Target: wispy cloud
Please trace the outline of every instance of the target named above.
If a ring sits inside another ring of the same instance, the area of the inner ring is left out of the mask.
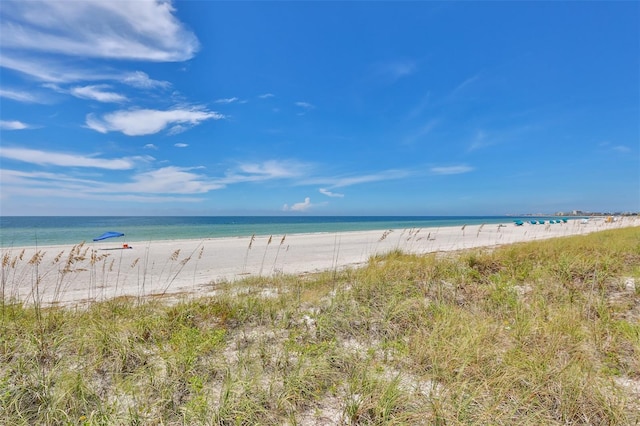
[[[613,146],[611,149],[614,151],[622,153],[626,153],[631,152],[631,150],[628,146],[622,145],[616,145],[618,146]]]
[[[28,172],[5,169],[0,169],[0,175],[3,182],[3,197],[9,197],[14,196],[43,198],[48,197],[97,200],[104,200],[107,194],[112,201],[153,202],[167,202],[171,201],[190,202],[202,201],[202,198],[188,196],[195,194],[202,194],[217,187],[204,177],[186,170],[177,168],[165,168],[146,173],[134,174],[129,182],[108,183],[101,180],[77,178],[61,173]]]
[[[0,31],[3,35],[2,42],[3,49],[18,49],[40,52],[54,53],[66,56],[91,57],[154,61],[183,61],[191,58],[198,49],[198,42],[194,34],[188,30],[175,18],[171,1],[141,0],[130,2],[116,2],[105,0],[91,0],[75,2],[32,0],[28,2],[12,0],[3,0],[3,18],[0,22]]]
[[[110,185],[105,188],[110,192],[152,193],[167,194],[189,194],[206,193],[212,190],[223,188],[223,186],[204,174],[193,173],[194,168],[186,168],[171,166],[166,167],[138,174],[133,177],[133,182],[124,184]]]
[[[410,175],[410,172],[403,170],[387,170],[376,173],[352,176],[320,178],[315,178],[304,181],[302,183],[311,184],[315,184],[326,185],[325,190],[345,187],[355,185],[382,181],[395,180],[404,178]]]
[[[113,170],[123,170],[132,169],[135,163],[133,158],[106,159],[100,158],[94,155],[89,156],[31,149],[23,148],[0,147],[0,157],[23,162],[40,165],[48,165],[70,167],[78,167],[95,168]]]
[[[157,150],[158,148],[155,144],[149,143],[147,144],[145,144],[143,148],[146,149],[148,149]]]
[[[481,74],[477,74],[473,76],[468,78],[461,83],[453,89],[450,96],[454,96],[458,94],[471,85],[479,80]]]
[[[474,137],[469,146],[468,151],[473,151],[493,145],[493,143],[488,137],[487,133],[483,130],[479,129],[476,132]]]
[[[160,110],[145,109],[129,110],[122,110],[107,114],[100,118],[93,114],[89,114],[86,119],[86,126],[101,133],[106,133],[112,131],[120,132],[129,136],[137,136],[153,134],[157,133],[165,129],[169,126],[174,125],[173,129],[174,133],[176,129],[183,130],[190,127],[197,125],[208,120],[217,120],[225,118],[225,116],[216,112],[209,111],[201,107],[193,107],[189,108],[176,108],[164,111]]]
[[[185,148],[189,146],[188,144],[184,143],[175,143],[174,146],[178,148]]]
[[[474,168],[466,165],[457,165],[453,166],[445,166],[433,167],[430,169],[431,173],[439,175],[447,175],[462,174],[470,172],[474,170]]]
[[[266,99],[275,97],[275,95],[271,93],[264,93],[266,94],[259,95],[258,98],[262,99]]]
[[[28,56],[23,53],[9,55],[6,51],[0,50],[0,66],[26,75],[33,79],[48,83],[61,84],[96,81],[112,81],[140,89],[167,88],[172,85],[168,82],[151,79],[146,73],[139,71],[132,72],[108,70],[93,68],[87,68],[86,65],[81,66],[71,60],[62,61],[48,56]],[[25,102],[45,103],[31,94],[1,89],[6,92],[2,96]],[[57,86],[53,87],[60,92],[65,92]]]
[[[30,126],[20,121],[14,120],[0,120],[0,129],[5,130],[21,130],[28,129]]]
[[[304,163],[291,160],[269,160],[264,162],[254,163],[242,163],[238,165],[236,169],[228,172],[224,178],[219,181],[224,184],[230,184],[246,182],[255,182],[279,179],[296,179],[306,175],[307,170],[311,167]]]
[[[440,123],[440,119],[433,118],[427,121],[421,126],[417,128],[414,132],[410,134],[404,139],[404,143],[410,145],[421,141],[433,131]]]
[[[303,202],[299,202],[294,204],[290,206],[286,203],[283,207],[283,211],[287,211],[302,212],[306,211],[312,208],[313,204],[311,204],[310,197],[306,197]]]
[[[42,99],[30,92],[21,91],[13,90],[2,88],[0,88],[0,97],[1,97],[24,103],[44,103]]]
[[[229,98],[224,98],[215,100],[214,102],[220,104],[229,104],[240,101],[238,100],[240,99],[236,97],[233,97]]]
[[[297,101],[299,102],[295,102],[295,105],[302,108],[307,109],[307,110],[315,108],[316,107],[312,104],[308,102],[302,101]]]
[[[164,88],[168,88],[171,84],[166,81],[161,81],[152,79],[145,73],[141,71],[136,71],[130,72],[120,75],[116,75],[114,79],[119,81],[130,86],[143,89]]]
[[[106,103],[117,103],[127,101],[126,96],[113,92],[105,90],[111,87],[107,85],[91,85],[87,86],[74,87],[69,92],[74,96],[81,98],[93,100]]]
[[[320,188],[319,191],[321,193],[324,195],[331,197],[343,198],[344,196],[344,194],[332,192],[324,188]]]
[[[378,78],[388,83],[394,83],[400,79],[413,74],[417,71],[417,66],[414,61],[408,60],[399,60],[395,61],[391,61],[377,64],[374,67],[374,72]]]

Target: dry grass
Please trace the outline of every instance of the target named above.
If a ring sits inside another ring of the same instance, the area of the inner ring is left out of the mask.
[[[366,267],[297,277],[280,275],[219,284],[215,298],[187,298],[170,304],[162,298],[122,298],[93,303],[84,309],[46,308],[38,304],[37,284],[30,304],[15,303],[4,291],[11,288],[18,262],[31,262],[36,283],[40,256],[28,260],[20,253],[2,257],[3,300],[0,330],[0,424],[158,424],[221,425],[236,424],[311,425],[364,424],[368,425],[421,424],[629,425],[640,421],[640,230],[630,228],[581,236],[441,255],[407,255],[398,250],[371,259]],[[67,256],[56,257],[61,265],[60,293],[80,258],[93,255],[80,245]],[[94,286],[105,279],[117,280],[117,267],[109,258],[95,259]],[[166,275],[170,281],[191,258],[202,257],[201,249],[182,258],[176,252]],[[419,239],[418,231],[409,231],[402,239]]]

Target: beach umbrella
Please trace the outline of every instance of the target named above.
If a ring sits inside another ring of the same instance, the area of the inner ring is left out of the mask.
[[[108,231],[110,232],[106,232],[100,236],[93,239],[93,241],[100,241],[105,240],[111,238],[119,237],[123,237],[125,234],[120,232]],[[130,249],[133,248],[126,243],[124,243],[122,247],[124,249]]]
[[[107,232],[106,232],[100,236],[93,239],[93,241],[99,241],[104,240],[109,238],[120,237],[124,236],[125,234],[123,233],[111,231]]]

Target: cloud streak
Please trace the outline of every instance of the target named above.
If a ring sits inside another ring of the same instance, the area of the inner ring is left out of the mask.
[[[4,49],[16,49],[52,53],[68,56],[153,61],[183,61],[192,58],[199,46],[197,38],[176,19],[171,2],[154,0],[140,0],[129,2],[116,2],[105,0],[87,0],[76,2],[32,0],[28,2],[9,0],[4,0],[0,31],[3,35],[2,45]]]
[[[431,173],[438,175],[449,175],[462,174],[470,172],[474,170],[474,168],[466,165],[458,165],[454,166],[443,166],[433,167],[430,169]]]
[[[90,85],[88,86],[76,87],[71,89],[70,92],[75,97],[98,101],[98,102],[111,103],[118,103],[127,101],[127,97],[117,93],[105,90],[111,87],[107,85]]]
[[[138,136],[154,134],[163,131],[169,126],[174,125],[174,134],[179,132],[208,120],[217,120],[225,118],[225,116],[216,112],[210,111],[200,107],[193,107],[189,108],[176,108],[168,110],[139,109],[135,110],[122,110],[107,114],[100,118],[90,113],[86,119],[86,126],[101,133],[106,133],[114,131],[122,133],[129,136]]]
[[[342,198],[344,197],[344,194],[339,193],[335,193],[323,188],[320,188],[319,191],[320,193],[329,197],[333,197]]]
[[[0,129],[5,130],[21,130],[28,129],[30,126],[20,121],[14,120],[0,120]]]
[[[95,156],[87,156],[23,148],[18,148],[0,147],[0,157],[7,159],[39,165],[47,165],[67,167],[74,167],[95,168],[111,170],[125,170],[132,169],[135,163],[132,158],[108,159],[98,158]]]

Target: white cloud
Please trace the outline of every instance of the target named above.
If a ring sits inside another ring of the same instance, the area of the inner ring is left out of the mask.
[[[80,179],[62,174],[35,172],[28,172],[0,169],[0,179],[3,183],[2,190],[2,197],[9,198],[13,196],[42,198],[53,197],[104,201],[107,193],[110,201],[151,202],[200,202],[202,198],[184,196],[183,192],[166,195],[157,194],[152,191],[145,191],[144,182],[137,184],[130,184],[124,188],[122,184],[105,183],[101,181],[86,179]]]
[[[331,197],[336,197],[340,198],[344,197],[344,194],[339,193],[335,193],[323,188],[322,188],[318,191],[324,195]]]
[[[283,211],[294,211],[301,212],[309,210],[313,205],[311,204],[310,199],[309,197],[306,197],[303,202],[296,203],[289,207],[286,203],[283,207]]]
[[[299,179],[311,168],[308,164],[284,160],[271,160],[260,163],[247,163],[239,164],[235,169],[226,173],[225,177],[218,180],[219,183],[224,185],[249,182],[259,182],[280,179]]]
[[[240,98],[234,97],[230,98],[226,98],[218,99],[214,102],[216,103],[223,104],[229,104],[231,103],[238,102]]]
[[[215,182],[209,177],[191,172],[192,168],[185,168],[170,166],[135,175],[132,183],[120,184],[108,187],[110,192],[160,193],[173,194],[184,194],[205,193],[213,190],[222,188],[224,186]]]
[[[222,187],[207,176],[191,172],[194,168],[183,168],[170,166],[162,168],[135,174],[130,177],[129,181],[121,182],[107,182],[100,180],[82,179],[59,173],[29,172],[9,170],[3,170],[3,183],[9,183],[14,185],[21,184],[28,186],[51,187],[57,196],[58,189],[72,191],[78,195],[83,194],[132,194],[136,195],[153,194],[202,194]]]
[[[313,109],[314,107],[315,106],[310,103],[302,101],[298,101],[300,102],[295,102],[295,105],[302,108],[309,109]]]
[[[129,136],[136,136],[154,134],[160,132],[172,124],[172,132],[181,131],[185,130],[184,124],[191,126],[197,125],[204,121],[212,119],[216,120],[225,118],[224,115],[198,107],[190,108],[177,108],[165,111],[148,109],[128,110],[122,110],[104,115],[101,119],[90,113],[85,120],[88,127],[101,133],[106,133],[112,131],[116,131],[121,132]]]
[[[274,97],[276,95],[274,95],[270,93],[267,93],[257,96],[261,99],[266,99]]]
[[[463,165],[458,165],[456,166],[433,167],[429,170],[434,174],[445,175],[461,174],[470,172],[474,170],[474,168],[469,166]]]
[[[305,181],[302,183],[329,185],[327,189],[345,187],[360,184],[382,181],[402,179],[408,176],[409,172],[402,170],[387,170],[376,173],[364,175],[333,178],[316,178]]]
[[[79,167],[96,168],[114,170],[126,170],[134,167],[134,162],[132,158],[107,159],[99,158],[95,156],[88,156],[22,148],[14,148],[0,147],[0,157],[33,164],[69,167]]]
[[[0,120],[0,129],[5,130],[19,130],[28,129],[29,127],[28,125],[22,122],[15,120],[6,121],[4,120]]]
[[[11,90],[5,89],[0,88],[0,97],[1,97],[24,103],[43,103],[39,98],[28,92]]]
[[[3,49],[19,49],[73,56],[155,61],[183,61],[192,58],[198,48],[198,42],[194,34],[188,30],[176,19],[171,2],[156,0],[141,0],[125,2],[104,0],[86,0],[78,2],[33,0],[29,1],[3,0],[3,18],[0,22]]]
[[[101,102],[123,102],[127,100],[126,97],[117,93],[104,90],[111,87],[107,85],[90,85],[88,86],[76,87],[71,89],[70,92],[73,96],[86,99],[95,100]]]
[[[149,143],[147,144],[145,144],[143,148],[146,149],[148,149],[157,150],[158,148],[155,144]]]
[[[125,84],[138,88],[146,89],[155,88],[168,88],[171,84],[166,81],[152,80],[147,74],[141,71],[136,71],[134,72],[126,73],[120,77],[120,81]]]
[[[79,68],[75,68],[68,64],[62,65],[57,62],[49,58],[37,57],[30,58],[20,57],[0,49],[0,67],[7,68],[25,74],[33,78],[47,82],[60,83],[105,79],[99,74],[93,73]]]
[[[277,178],[292,178],[300,175],[306,166],[304,164],[292,161],[285,161],[269,160],[262,163],[246,163],[239,166],[240,170],[245,174],[262,176],[270,179]]]
[[[180,148],[185,148],[189,146],[188,144],[184,143],[175,143],[174,146]]]

